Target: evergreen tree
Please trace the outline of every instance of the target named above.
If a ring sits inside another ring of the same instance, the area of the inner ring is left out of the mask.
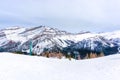
[[[88,53],[87,53],[84,59],[89,59],[89,57]]]
[[[104,55],[104,53],[102,51],[99,55],[99,57],[103,57]]]

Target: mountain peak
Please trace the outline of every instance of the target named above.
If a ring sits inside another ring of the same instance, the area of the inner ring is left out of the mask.
[[[12,27],[8,27],[3,30],[16,30],[21,28],[23,28],[18,26],[14,26]]]

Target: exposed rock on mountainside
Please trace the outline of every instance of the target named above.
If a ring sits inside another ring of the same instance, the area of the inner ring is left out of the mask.
[[[29,53],[30,43],[31,41],[32,43],[32,50],[33,54],[35,54],[39,55],[44,52],[48,51],[53,52],[61,52],[66,53],[70,52],[73,53],[73,51],[78,51],[80,53],[97,52],[95,53],[103,52],[107,55],[109,54],[113,54],[118,52],[118,49],[120,45],[120,35],[119,37],[120,31],[105,33],[101,33],[95,34],[88,32],[81,32],[77,34],[67,33],[69,32],[58,30],[58,29],[42,26],[38,26],[40,27],[27,28],[17,27],[13,27],[1,30],[0,31],[0,51],[9,51],[13,52],[18,51]],[[89,52],[86,52],[87,51]]]

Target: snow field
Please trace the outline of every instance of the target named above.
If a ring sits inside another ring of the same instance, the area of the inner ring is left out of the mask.
[[[68,59],[59,59],[47,58],[35,56],[29,56],[16,54],[8,53],[0,53],[0,80],[120,80],[119,78],[120,70],[120,55],[118,54],[105,57],[97,58],[93,59],[79,60],[73,60],[69,61]]]

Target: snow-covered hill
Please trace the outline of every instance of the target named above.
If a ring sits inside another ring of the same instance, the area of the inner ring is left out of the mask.
[[[120,45],[120,31],[117,31],[105,33],[95,33],[85,32],[81,32],[77,34],[69,33],[65,31],[60,30],[53,28],[43,26],[39,26],[39,27],[26,28],[20,27],[12,27],[1,30],[0,31],[0,51],[10,51],[14,52],[17,51],[28,52],[29,54],[30,42],[32,42],[32,51],[33,53],[38,55],[45,51],[46,49],[50,51],[50,50],[55,51],[53,50],[56,46],[60,51],[62,51],[66,48],[70,48],[69,47],[73,48],[73,46],[78,49],[83,49],[96,50],[94,51],[99,52],[100,48],[102,52],[106,51],[101,48],[106,48],[108,52],[109,50],[113,54],[117,52]]]
[[[73,60],[69,61],[68,59],[60,59],[62,60],[56,59],[46,58],[42,57],[32,56],[21,55],[9,53],[0,53],[0,80],[120,80],[119,76],[120,74],[120,54],[110,55],[110,56],[93,59],[81,60]]]

